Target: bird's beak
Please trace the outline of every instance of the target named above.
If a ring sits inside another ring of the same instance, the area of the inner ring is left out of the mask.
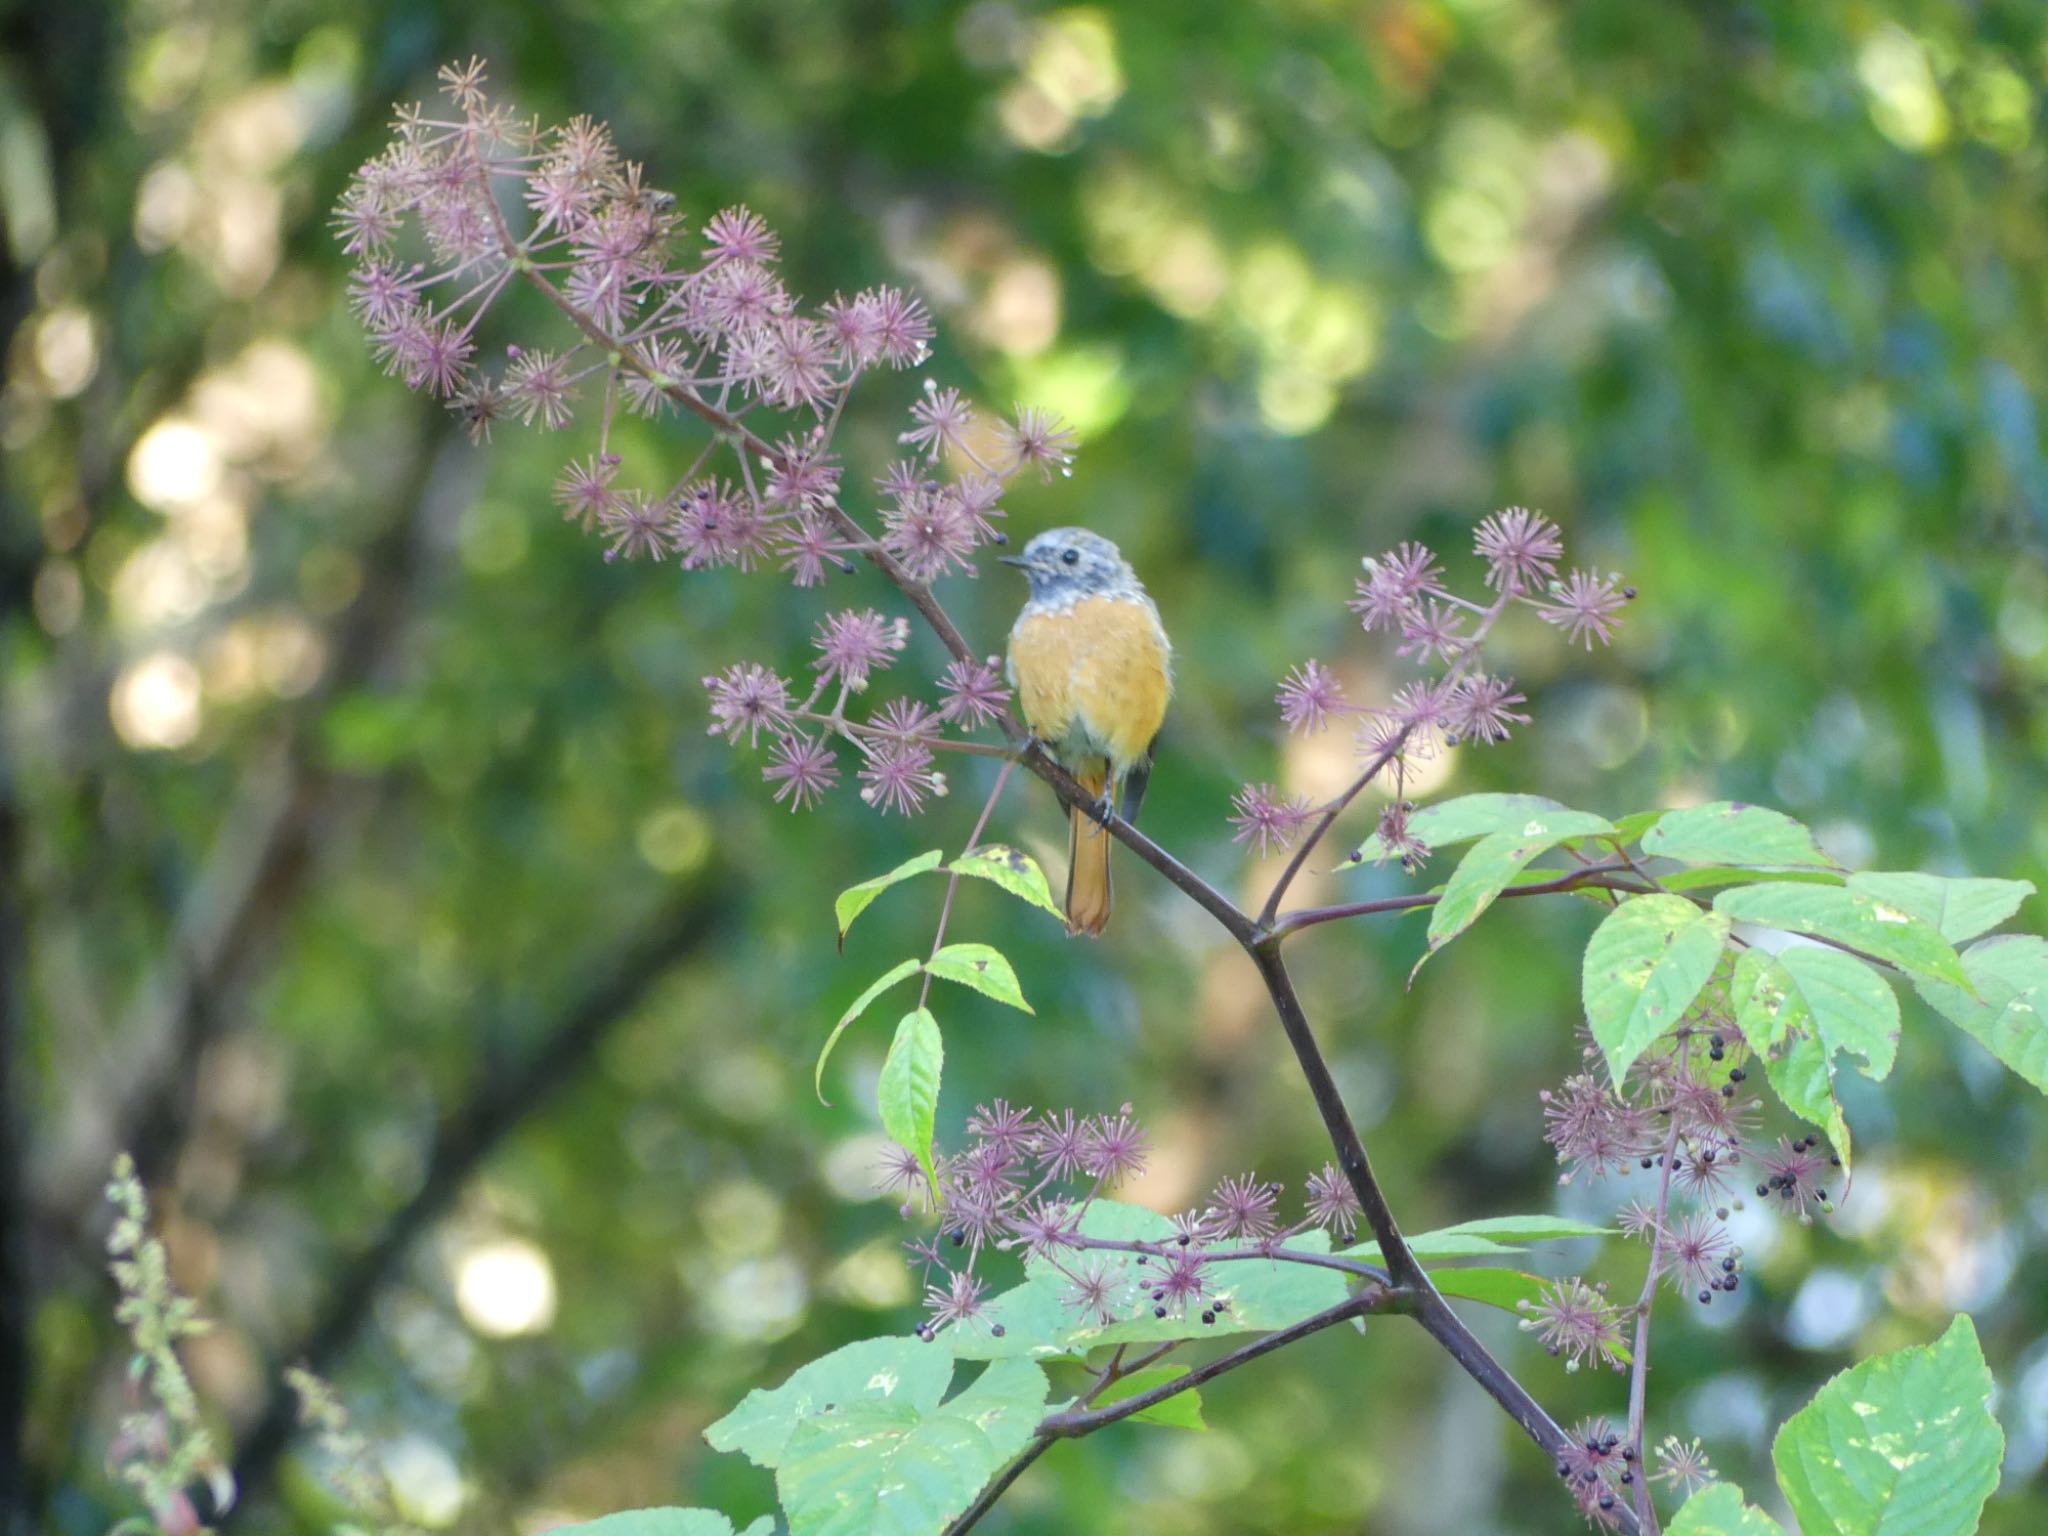
[[[1017,555],[1002,555],[997,557],[1000,563],[1022,569],[1029,569],[1031,564],[1027,558]]]

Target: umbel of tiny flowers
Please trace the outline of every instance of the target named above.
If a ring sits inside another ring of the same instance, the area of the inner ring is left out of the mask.
[[[1408,805],[1398,792],[1410,765],[1455,744],[1497,745],[1530,719],[1512,679],[1487,671],[1482,653],[1487,639],[1508,607],[1522,605],[1588,648],[1612,640],[1622,607],[1635,594],[1616,577],[1579,569],[1559,576],[1564,543],[1555,523],[1522,507],[1509,507],[1482,520],[1474,534],[1474,551],[1483,563],[1483,596],[1464,597],[1451,590],[1435,552],[1412,540],[1366,560],[1350,606],[1367,632],[1388,632],[1396,637],[1396,654],[1428,670],[1425,676],[1397,687],[1383,706],[1349,703],[1335,672],[1314,658],[1290,669],[1276,693],[1282,724],[1296,734],[1313,736],[1344,717],[1357,717],[1356,746],[1364,779],[1387,775],[1397,791],[1379,819],[1381,855],[1418,869],[1429,851],[1407,831]],[[1266,785],[1246,785],[1233,800],[1235,836],[1262,854],[1290,846],[1305,827],[1347,800],[1363,782],[1338,800],[1318,807]]]
[[[834,446],[853,388],[872,374],[922,365],[934,331],[923,304],[888,285],[807,307],[777,276],[778,237],[744,207],[713,214],[692,237],[679,207],[619,151],[606,126],[584,117],[546,129],[489,95],[481,63],[443,69],[439,106],[401,108],[389,147],[358,171],[336,211],[337,235],[357,263],[349,299],[383,365],[412,388],[442,398],[479,438],[506,421],[552,432],[590,418],[596,443],[569,458],[553,487],[564,517],[603,541],[607,559],[675,560],[685,570],[777,571],[799,587],[816,587],[865,556],[914,584],[968,572],[984,545],[1003,542],[1004,494],[1020,474],[1069,474],[1075,438],[1053,415],[1031,407],[984,423],[957,390],[926,380],[897,439],[903,454],[863,481],[849,474]],[[765,661],[742,661],[706,678],[713,735],[768,755],[762,772],[778,803],[807,810],[843,781],[836,745],[853,749],[861,800],[883,812],[912,815],[946,790],[935,756],[1001,716],[1009,697],[998,665],[954,662],[937,682],[937,703],[899,699],[868,713],[851,708],[907,644],[905,619],[856,605],[824,614],[815,633],[808,690]],[[625,416],[680,419],[695,429],[699,446],[677,479],[634,484],[613,433]],[[502,362],[488,360],[487,320],[516,286],[538,289],[554,312],[554,335],[504,338]],[[847,491],[854,483],[869,486],[865,511]]]
[[[1289,1223],[1281,1215],[1282,1186],[1249,1173],[1223,1178],[1204,1202],[1172,1218],[1173,1236],[1153,1243],[1094,1238],[1083,1230],[1089,1208],[1110,1190],[1142,1174],[1149,1138],[1127,1104],[1114,1114],[1082,1116],[1069,1109],[1038,1115],[999,1099],[978,1107],[966,1125],[971,1140],[936,1165],[940,1188],[933,1191],[915,1154],[892,1144],[878,1173],[882,1189],[899,1195],[905,1218],[935,1213],[938,1232],[907,1243],[923,1287],[927,1315],[916,1331],[928,1340],[950,1326],[984,1327],[999,1335],[1004,1325],[987,1313],[994,1294],[981,1269],[991,1254],[1015,1252],[1061,1277],[1065,1301],[1078,1320],[1101,1326],[1139,1316],[1196,1318],[1210,1325],[1230,1304],[1219,1288],[1219,1270],[1243,1260],[1287,1261],[1287,1240],[1313,1228],[1347,1241],[1355,1234],[1360,1208],[1348,1182],[1332,1164],[1309,1176],[1303,1216]]]

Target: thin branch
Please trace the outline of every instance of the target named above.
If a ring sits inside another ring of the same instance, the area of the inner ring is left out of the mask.
[[[1405,911],[1435,906],[1441,898],[1441,892],[1422,892],[1315,908],[1298,909],[1281,916],[1270,930],[1275,937],[1283,938],[1310,927],[1347,918]],[[1562,893],[1590,887],[1626,891],[1634,888],[1614,883],[1612,878],[1625,868],[1619,860],[1588,865],[1542,881],[1507,887],[1498,894],[1500,899]],[[1647,886],[1636,893],[1647,893]]]
[[[1015,765],[1014,758],[1003,763],[979,816],[968,836],[962,856],[972,853],[979,846],[982,835]],[[957,868],[948,868],[948,879],[930,953],[928,959],[936,957],[943,943],[961,876]],[[918,1007],[922,1009],[928,999],[932,977],[930,970],[925,969]]]
[[[1657,1536],[1658,1524],[1649,1494],[1644,1439],[1651,1317],[1659,1271],[1657,1242],[1661,1241],[1668,1212],[1673,1166],[1681,1129],[1681,1118],[1673,1113],[1671,1129],[1663,1149],[1649,1263],[1638,1304],[1634,1347],[1631,1363],[1628,1420],[1629,1443],[1634,1446],[1636,1462],[1635,1506],[1647,1536]]]
[[[1142,1411],[1330,1326],[1367,1314],[1385,1306],[1395,1293],[1379,1288],[1366,1290],[1285,1329],[1275,1331],[1197,1367],[1167,1383],[1100,1408],[1075,1407],[1052,1414],[1041,1420],[1034,1439],[947,1529],[944,1536],[962,1536],[978,1522],[1018,1477],[1059,1439],[1079,1438]],[[1164,1349],[1148,1353],[1119,1374],[1128,1375],[1162,1356]],[[1098,1382],[1092,1397],[1110,1382]]]

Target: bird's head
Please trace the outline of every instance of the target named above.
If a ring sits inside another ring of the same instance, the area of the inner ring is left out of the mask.
[[[1142,590],[1133,571],[1113,542],[1086,529],[1067,527],[1045,531],[1032,538],[1019,555],[1001,557],[1003,562],[1023,570],[1029,580],[1032,600],[1039,603],[1073,601],[1082,597],[1131,595]]]

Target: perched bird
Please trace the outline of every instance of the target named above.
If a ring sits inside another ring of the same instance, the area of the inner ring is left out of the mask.
[[[1154,604],[1112,541],[1080,528],[1058,528],[1037,535],[1018,556],[1001,557],[1027,574],[1031,591],[1009,638],[1007,669],[1030,730],[1098,801],[1094,808],[1072,808],[1066,910],[1069,933],[1099,935],[1111,913],[1110,838],[1101,825],[1112,809],[1134,821],[1149,777],[1152,748],[1171,693],[1171,648]]]

